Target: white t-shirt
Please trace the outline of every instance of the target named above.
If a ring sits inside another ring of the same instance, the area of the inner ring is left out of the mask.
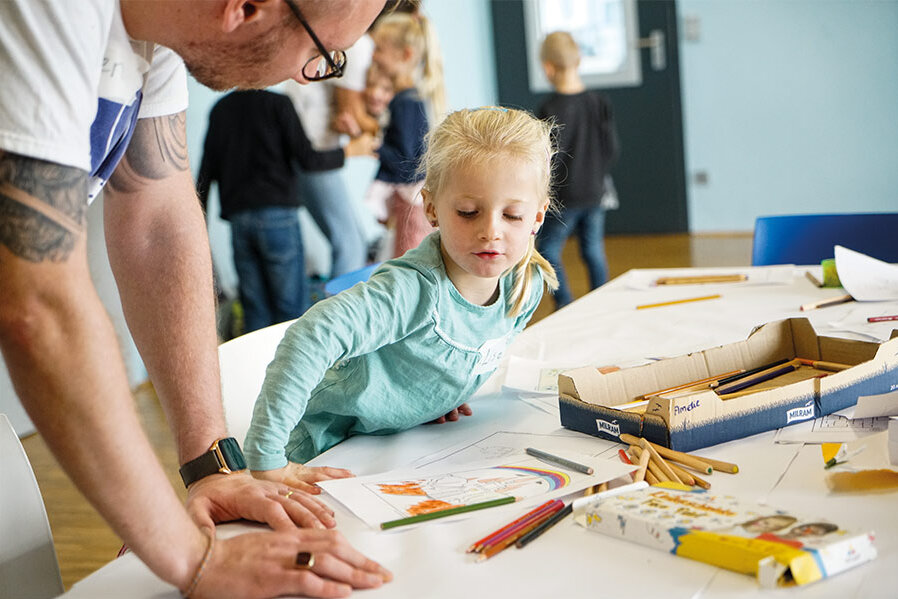
[[[342,77],[321,82],[302,85],[294,81],[285,82],[281,90],[291,98],[299,116],[305,132],[316,150],[320,151],[334,149],[341,146],[341,135],[331,128],[334,105],[334,87],[362,92],[365,88],[367,74],[374,48],[374,42],[370,36],[364,34],[346,53],[347,57],[346,66]]]
[[[183,111],[187,105],[186,71],[180,58],[171,50],[151,43],[130,40],[124,27],[118,0],[0,0],[0,71],[3,81],[0,85],[0,149],[81,169],[91,174],[89,194],[92,199],[111,174],[126,148],[137,119],[161,116]]]

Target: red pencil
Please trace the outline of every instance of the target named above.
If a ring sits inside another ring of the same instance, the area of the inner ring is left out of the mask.
[[[507,540],[512,538],[517,539],[520,532],[528,530],[532,527],[534,523],[541,522],[546,516],[563,507],[563,502],[560,500],[554,500],[545,504],[537,511],[527,518],[501,532],[496,533],[479,546],[476,552],[483,552],[491,548],[502,544]]]
[[[633,463],[629,458],[627,454],[623,449],[619,449],[618,451],[620,459],[625,463],[629,465],[633,465]]]
[[[898,320],[898,315],[890,315],[886,316],[867,317],[867,322],[871,323],[880,322],[894,321]]]
[[[518,524],[530,518],[539,512],[552,504],[556,500],[549,500],[506,525],[495,531],[471,545],[467,550],[467,552],[474,552],[479,551],[482,546],[488,541],[497,535],[506,531]]]

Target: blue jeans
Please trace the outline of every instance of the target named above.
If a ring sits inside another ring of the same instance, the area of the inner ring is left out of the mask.
[[[555,268],[559,281],[559,287],[554,296],[557,309],[574,301],[562,263],[562,252],[566,241],[575,231],[578,237],[581,255],[587,268],[591,289],[595,289],[607,281],[608,272],[604,246],[604,210],[598,206],[584,208],[564,209],[559,213],[547,213],[537,238],[537,246],[539,251]]]
[[[238,278],[238,288],[245,319],[245,333],[300,316],[308,308],[308,288],[305,273],[304,254],[297,209],[290,207],[266,207],[238,213],[230,217],[234,263]]]
[[[330,278],[360,269],[366,265],[367,255],[367,245],[356,217],[342,174],[342,168],[326,171],[314,172],[298,171],[298,181],[302,202],[321,231],[332,245],[332,264]]]

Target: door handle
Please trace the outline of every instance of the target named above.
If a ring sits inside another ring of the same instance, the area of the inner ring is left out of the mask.
[[[655,29],[650,32],[648,37],[638,39],[637,44],[637,48],[641,49],[646,48],[650,49],[650,57],[653,70],[660,71],[666,68],[665,34],[663,30]]]

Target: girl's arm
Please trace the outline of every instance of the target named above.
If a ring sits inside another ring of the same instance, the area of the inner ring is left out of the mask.
[[[405,337],[431,317],[436,299],[435,286],[425,280],[426,275],[414,269],[388,265],[375,273],[370,280],[316,304],[287,330],[267,371],[259,397],[255,405],[251,424],[244,446],[245,455],[250,469],[254,471],[268,471],[284,468],[288,463],[285,450],[290,434],[305,413],[312,392],[322,380],[327,370],[338,362],[366,354]],[[340,476],[342,472],[332,472],[328,476]]]

